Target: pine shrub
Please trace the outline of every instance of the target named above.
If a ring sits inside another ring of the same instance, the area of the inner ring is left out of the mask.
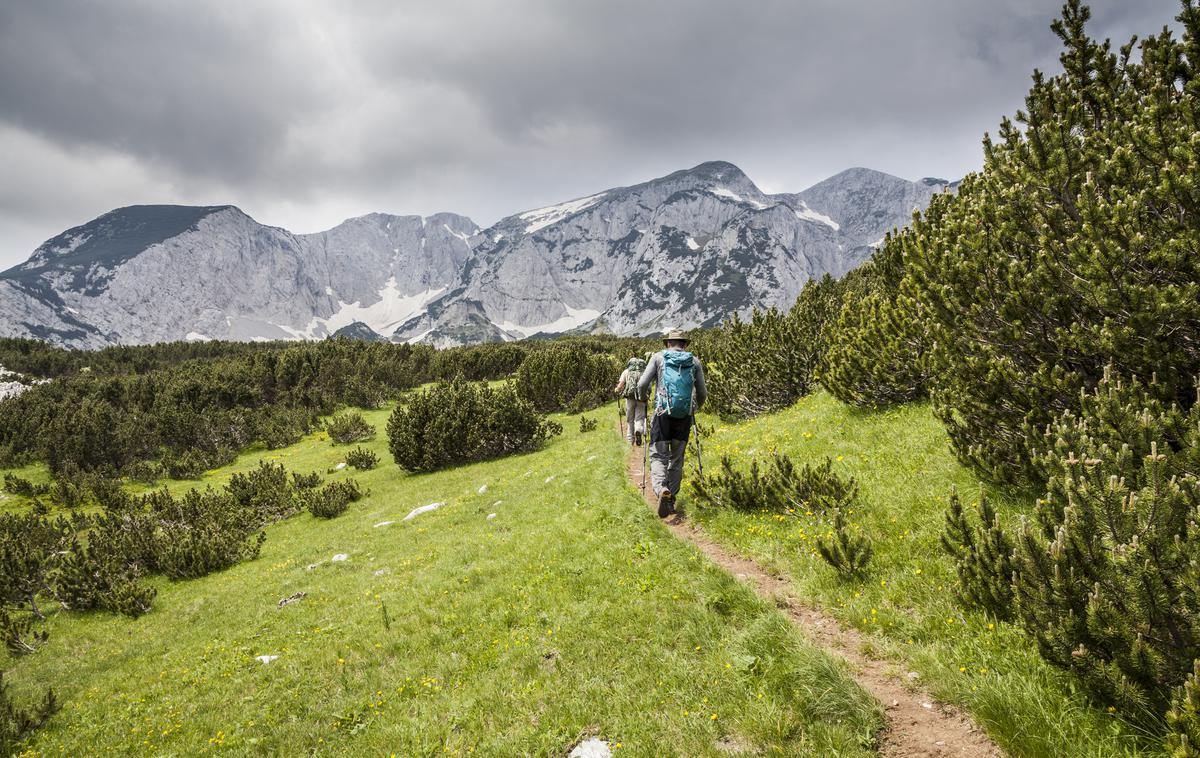
[[[1200,758],[1200,661],[1194,661],[1192,673],[1188,676],[1183,685],[1175,690],[1170,709],[1165,716],[1168,729],[1165,747],[1170,758]]]
[[[837,315],[845,285],[827,276],[820,280],[808,282],[792,308],[787,313],[776,310],[754,311],[747,322],[735,315],[718,329],[697,336],[693,349],[704,356],[709,408],[725,418],[742,418],[766,413],[789,406],[812,391],[818,362],[825,351],[830,323]]]
[[[341,481],[328,483],[323,488],[305,491],[302,496],[305,506],[314,517],[329,519],[339,516],[347,510],[350,504],[362,498],[365,494],[359,487],[356,481],[349,479]]]
[[[50,485],[42,484],[36,485],[28,480],[11,473],[5,473],[4,478],[4,490],[10,494],[31,498],[43,495],[48,494],[50,490]]]
[[[595,418],[591,418],[586,416],[581,416],[579,420],[579,429],[581,433],[587,433],[595,430],[598,426],[598,422]]]
[[[358,447],[346,454],[346,463],[350,466],[360,470],[369,470],[374,468],[379,462],[379,456],[371,451],[361,447]]]
[[[250,472],[233,474],[225,488],[237,504],[257,514],[261,524],[267,524],[287,518],[299,511],[300,507],[295,498],[295,490],[290,486],[287,470],[282,464],[263,461],[259,461],[258,467]]]
[[[726,507],[742,511],[766,510],[781,513],[793,513],[800,511],[819,513],[850,506],[857,498],[858,486],[853,477],[844,478],[832,470],[832,462],[828,457],[816,467],[806,464],[798,470],[791,459],[784,454],[773,453],[764,472],[757,459],[753,459],[746,473],[738,470],[729,456],[722,456],[720,471],[692,480],[693,491],[701,503],[716,507]]]
[[[33,618],[29,616],[15,616],[0,608],[0,639],[12,655],[17,656],[34,653],[46,643],[49,635],[44,631],[37,631],[33,629]]]
[[[553,434],[561,433],[562,427],[541,417],[532,403],[520,396],[510,383],[496,388],[454,380],[416,393],[407,404],[396,408],[388,421],[389,448],[397,465],[411,471],[428,471],[537,449]]]
[[[297,472],[292,472],[291,477],[293,489],[298,491],[315,488],[320,486],[323,480],[319,472],[311,472],[307,474],[301,474]]]
[[[375,436],[375,427],[369,424],[360,413],[353,411],[345,411],[334,416],[326,421],[324,427],[334,444],[346,444],[365,441]]]
[[[4,681],[4,672],[0,670],[0,754],[15,755],[18,748],[27,737],[49,719],[59,708],[58,704],[52,690],[47,690],[44,699],[31,709],[19,707],[12,701],[8,691],[8,686]]]
[[[548,345],[533,352],[524,359],[516,373],[515,384],[517,394],[540,412],[566,411],[578,414],[604,403],[622,370],[622,364],[609,354],[594,352],[582,343],[568,340]]]
[[[862,285],[845,293],[841,309],[828,331],[827,348],[821,359],[819,377],[822,386],[840,400],[852,405],[881,408],[926,397],[929,378],[925,357],[928,339],[925,323],[917,312],[916,301],[900,292],[902,249],[912,245],[920,230],[911,228],[888,236],[871,261],[861,267]],[[927,219],[916,221],[918,226],[929,223]]]
[[[853,528],[847,523],[844,510],[839,508],[835,510],[833,523],[829,532],[817,538],[817,548],[820,555],[840,576],[847,579],[859,576],[864,573],[873,553],[873,549],[870,539],[859,530]]]
[[[978,507],[978,523],[973,522],[964,511],[957,492],[952,492],[946,515],[946,528],[940,539],[942,547],[953,558],[958,578],[958,595],[964,605],[987,612],[999,620],[1009,621],[1014,617],[1013,592],[1013,559],[1014,545],[999,523],[997,514],[985,495],[981,495]]]
[[[1191,379],[1200,371],[1200,208],[1200,152],[1195,139],[1200,87],[1200,13],[1190,3],[1178,17],[1185,36],[1177,41],[1167,29],[1140,42],[1140,56],[1133,56],[1133,42],[1118,52],[1088,36],[1084,27],[1091,13],[1077,0],[1070,0],[1053,28],[1063,41],[1063,74],[1049,78],[1037,72],[1022,113],[1001,123],[998,140],[985,139],[985,168],[962,181],[956,198],[936,197],[927,214],[938,217],[906,259],[906,275],[928,321],[933,402],[958,456],[991,480],[1040,485],[1037,443],[1045,426],[1066,411],[1077,410],[1080,393],[1097,386],[1107,365],[1154,388],[1158,400],[1186,408],[1195,402]]]

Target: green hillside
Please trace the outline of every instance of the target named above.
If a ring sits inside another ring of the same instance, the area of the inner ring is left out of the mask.
[[[562,418],[568,429],[540,452],[428,475],[408,476],[390,463],[383,431],[387,410],[364,414],[382,431],[368,446],[387,462],[372,471],[353,474],[372,493],[339,518],[320,523],[305,513],[270,527],[261,557],[211,576],[177,583],[152,579],[159,592],[151,612],[136,620],[105,613],[51,613],[48,645],[33,655],[0,658],[15,699],[24,703],[49,684],[64,706],[32,739],[27,755],[137,754],[414,755],[563,755],[581,735],[595,733],[620,746],[617,755],[868,755],[881,714],[838,664],[806,643],[785,617],[663,530],[622,477],[624,447],[611,432],[611,407],[592,413],[603,421],[598,430],[580,435],[575,417]],[[317,433],[284,450],[250,452],[204,479],[214,485],[264,459],[282,461],[291,471],[330,471],[347,452]],[[403,522],[413,508],[435,502],[446,506]],[[281,608],[278,601],[301,591],[305,598]],[[176,481],[170,487],[178,492],[196,484]]]

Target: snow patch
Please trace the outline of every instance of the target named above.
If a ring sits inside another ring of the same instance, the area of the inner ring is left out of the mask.
[[[700,249],[700,247],[696,240],[690,236],[688,236],[685,241],[688,248],[694,251]]]
[[[567,315],[553,321],[536,325],[522,325],[507,321],[496,325],[502,330],[517,333],[523,337],[527,337],[540,332],[551,333],[564,332],[581,326],[599,317],[602,312],[591,309],[575,309],[565,305]]]
[[[744,198],[736,193],[724,187],[712,187],[707,190],[712,194],[719,197],[731,199],[736,202],[750,205],[760,210],[769,207],[768,205],[756,200]]]
[[[840,225],[830,217],[808,207],[807,204],[802,202],[802,209],[796,210],[795,213],[798,218],[824,224],[835,231],[840,230]]]
[[[493,239],[493,243],[497,243],[504,237],[504,233],[498,233],[494,235]]]
[[[550,225],[597,203],[606,193],[601,193],[557,205],[534,210],[519,214],[518,218],[531,223],[525,228],[525,233],[531,233]]]
[[[318,331],[324,326],[324,333],[332,333],[357,321],[366,324],[379,334],[386,335],[391,333],[402,323],[418,312],[431,301],[445,291],[445,287],[425,291],[411,295],[402,295],[396,277],[392,275],[378,294],[380,300],[369,305],[362,305],[360,300],[353,303],[339,302],[339,309],[326,319],[315,318],[302,330],[286,327],[280,327],[301,339],[315,339],[322,336]]]
[[[471,245],[469,241],[471,235],[462,233],[456,232],[447,225],[449,224],[443,224],[443,228],[451,235],[460,239],[469,246]]]

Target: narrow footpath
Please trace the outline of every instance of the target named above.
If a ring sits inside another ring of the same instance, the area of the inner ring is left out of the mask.
[[[771,574],[752,560],[736,555],[708,538],[700,528],[677,516],[663,523],[678,538],[692,543],[712,561],[747,584],[759,595],[787,612],[792,621],[812,642],[831,654],[848,662],[857,682],[882,704],[886,724],[877,737],[880,755],[889,758],[1001,757],[1003,753],[971,719],[959,709],[936,701],[928,693],[903,682],[894,662],[874,658],[866,653],[863,636],[855,630],[841,626],[837,620],[819,609],[803,604],[793,596],[785,579]],[[626,462],[627,477],[635,489],[641,489],[643,478],[642,448],[631,447]],[[657,503],[646,475],[645,501],[656,513]]]

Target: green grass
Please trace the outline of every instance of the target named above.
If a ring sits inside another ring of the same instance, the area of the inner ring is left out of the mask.
[[[800,463],[833,458],[838,472],[853,475],[861,485],[861,506],[850,519],[874,540],[875,554],[865,580],[844,583],[815,552],[814,538],[828,529],[828,520],[803,513],[785,516],[704,509],[693,514],[712,536],[730,548],[786,573],[797,596],[824,608],[846,624],[864,631],[879,654],[894,659],[902,672],[916,671],[920,682],[941,699],[963,705],[1006,751],[1021,756],[1118,756],[1159,752],[1156,740],[1134,734],[1118,718],[1088,704],[1067,678],[1040,660],[1033,640],[1014,625],[995,624],[981,614],[962,612],[954,598],[956,582],[952,563],[938,545],[949,491],[956,486],[967,504],[977,500],[981,488],[969,470],[954,460],[944,430],[925,403],[876,412],[860,410],[840,403],[826,393],[817,393],[784,412],[737,425],[723,425],[706,418],[716,429],[704,443],[705,463],[715,470],[724,452],[741,461],[779,449]],[[1010,493],[988,492],[1008,523],[1031,511],[1032,503]]]
[[[337,519],[319,522],[305,513],[271,527],[260,558],[195,581],[152,580],[159,591],[152,612],[136,621],[107,614],[53,613],[47,623],[51,643],[33,656],[0,659],[17,700],[31,699],[38,688],[52,685],[64,707],[32,740],[29,754],[266,755],[561,755],[582,734],[595,733],[621,745],[617,755],[727,755],[739,746],[760,755],[867,755],[881,719],[877,705],[856,686],[841,665],[807,644],[782,614],[666,532],[623,478],[623,446],[611,431],[611,408],[601,408],[599,430],[580,435],[576,416],[562,418],[566,432],[537,453],[427,475],[409,476],[388,462],[369,472],[341,471],[327,478],[356,477],[372,494]],[[260,458],[278,460],[294,471],[329,471],[352,446],[334,446],[320,433],[282,451],[252,451],[199,483],[219,486],[232,472],[254,468]],[[366,445],[387,460],[384,411],[365,413],[380,433]],[[437,501],[445,507],[402,523],[410,509]],[[281,609],[276,603],[298,591],[308,596]],[[254,659],[261,654],[280,656],[266,666]],[[197,484],[177,481],[168,486],[177,492]],[[350,555],[346,562],[329,562],[336,552]]]

